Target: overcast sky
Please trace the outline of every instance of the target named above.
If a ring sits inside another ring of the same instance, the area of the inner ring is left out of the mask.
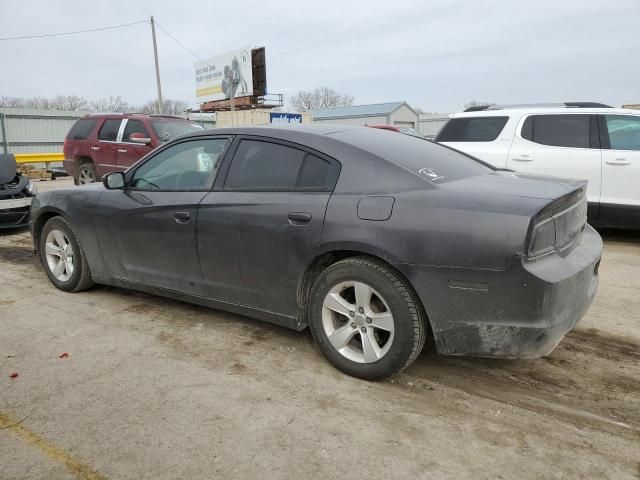
[[[266,46],[268,91],[287,95],[325,85],[355,96],[355,105],[402,100],[426,111],[453,112],[471,100],[511,103],[559,101],[598,101],[611,104],[640,103],[640,0],[539,0],[527,2],[511,0],[369,1],[191,1],[72,1],[0,0],[0,37],[62,32],[133,22],[154,15],[158,23],[198,55],[205,58],[246,46]],[[92,99],[119,94],[132,104],[141,104],[156,96],[150,26],[144,23],[120,29],[52,38],[0,42],[0,95],[28,97],[76,94]],[[194,57],[159,30],[158,37],[163,96],[195,103]]]

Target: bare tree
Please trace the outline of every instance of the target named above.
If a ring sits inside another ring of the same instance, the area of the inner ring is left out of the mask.
[[[75,95],[58,95],[52,100],[53,108],[61,110],[72,111],[87,110],[89,107],[89,103],[85,98]]]
[[[15,97],[4,96],[0,97],[0,107],[7,108],[27,108],[45,110],[65,110],[69,111],[90,110],[101,112],[124,112],[133,110],[141,113],[152,114],[159,113],[158,108],[157,101],[151,100],[139,107],[132,107],[120,96],[112,96],[106,97],[89,102],[85,98],[74,95],[59,95],[54,98],[36,97],[26,99]],[[176,115],[182,114],[190,107],[187,102],[179,100],[164,99],[162,113]]]
[[[125,112],[129,110],[129,106],[127,102],[123,100],[122,96],[110,96],[104,98],[93,101],[90,104],[91,110],[99,112]]]
[[[26,108],[24,99],[15,97],[2,96],[0,99],[0,108]]]
[[[188,103],[180,100],[164,99],[162,112],[163,114],[174,115],[182,114],[188,109],[189,105]],[[136,109],[139,113],[150,114],[158,114],[158,104],[157,100],[151,100]]]
[[[33,97],[25,100],[25,108],[44,110],[49,110],[59,108],[55,105],[54,100],[43,97]]]
[[[176,115],[184,113],[188,109],[189,105],[186,101],[175,100],[168,99],[163,101],[163,113]]]
[[[482,107],[486,106],[497,105],[493,102],[489,102],[474,100],[471,101],[465,104],[463,108],[466,109],[472,107]]]
[[[331,87],[324,87],[316,88],[313,92],[309,91],[300,91],[290,98],[289,102],[294,109],[302,112],[324,108],[331,108],[352,105],[354,100],[353,96],[346,94],[340,94]]]

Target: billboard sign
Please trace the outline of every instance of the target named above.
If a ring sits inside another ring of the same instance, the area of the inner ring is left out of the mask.
[[[240,97],[253,95],[252,58],[251,47],[236,50],[202,61],[195,63],[196,96],[198,102],[229,99],[233,97]]]
[[[302,124],[302,114],[287,113],[275,112],[270,112],[270,124]]]

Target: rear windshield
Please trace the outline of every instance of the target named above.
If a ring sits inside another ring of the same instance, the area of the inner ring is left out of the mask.
[[[363,128],[337,132],[330,135],[403,167],[426,179],[435,183],[444,183],[470,177],[483,175],[496,171],[493,167],[457,151],[430,141],[408,135],[382,135],[374,129]]]
[[[88,138],[96,124],[98,120],[93,118],[91,119],[81,119],[76,122],[71,129],[67,135],[67,139],[72,140],[84,140]]]
[[[423,135],[416,130],[412,128],[400,127],[400,132],[404,134],[414,136],[420,138],[425,138]]]
[[[205,128],[196,123],[184,120],[170,119],[156,119],[151,120],[151,124],[161,142],[165,142],[175,137],[191,132],[203,130]]]
[[[435,140],[438,142],[488,142],[493,141],[497,138],[504,127],[508,119],[506,116],[489,116],[487,117],[471,117],[453,118],[448,121],[437,136]]]

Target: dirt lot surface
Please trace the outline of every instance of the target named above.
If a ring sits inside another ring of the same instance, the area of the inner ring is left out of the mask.
[[[320,355],[308,332],[298,333],[241,317],[107,286],[75,295],[54,289],[31,251],[28,231],[0,233],[0,478],[214,478],[307,479],[418,478],[459,479],[640,478],[640,235],[606,234],[599,295],[588,314],[547,359],[523,361],[444,358],[426,350],[411,368],[387,381],[371,383],[350,378],[333,369]]]

